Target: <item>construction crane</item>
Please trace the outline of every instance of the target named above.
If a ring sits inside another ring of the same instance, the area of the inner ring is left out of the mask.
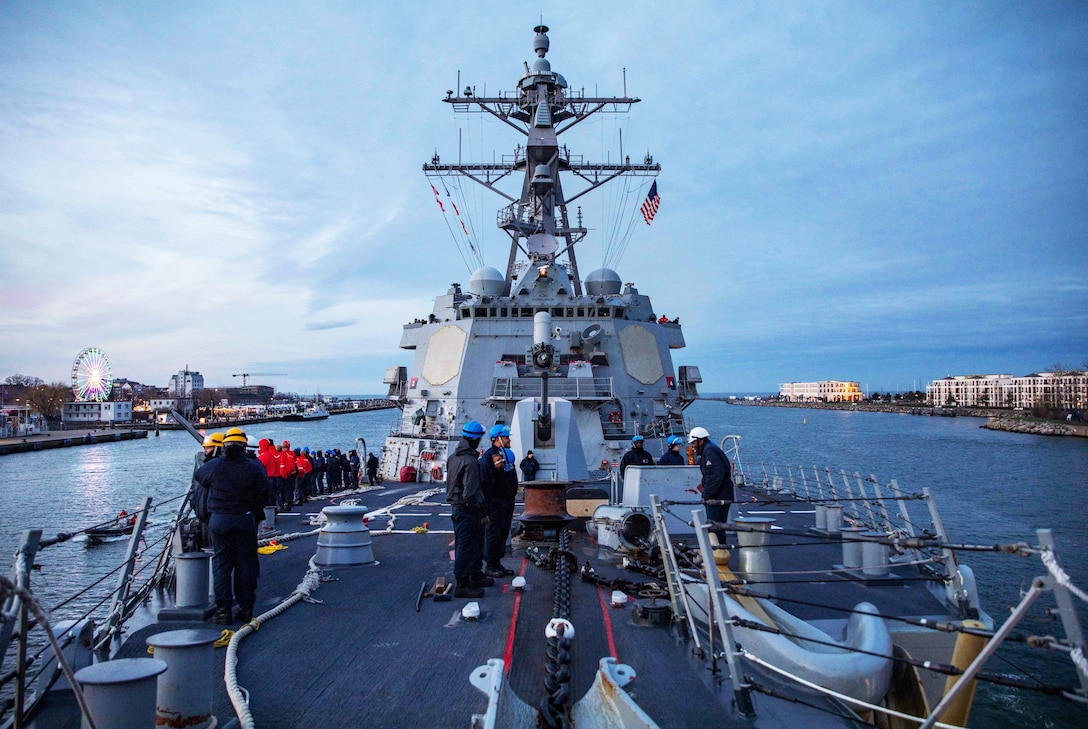
[[[241,373],[237,374],[232,374],[232,377],[243,377],[243,386],[247,386],[247,380],[249,377],[264,376],[285,376],[284,373]]]

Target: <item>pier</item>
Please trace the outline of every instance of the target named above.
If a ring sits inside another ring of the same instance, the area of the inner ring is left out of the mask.
[[[118,429],[104,429],[74,430],[50,432],[0,439],[0,455],[93,444],[147,438],[148,430]]]

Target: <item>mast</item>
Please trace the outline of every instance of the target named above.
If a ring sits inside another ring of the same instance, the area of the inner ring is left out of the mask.
[[[428,176],[464,175],[510,201],[498,212],[497,225],[511,237],[503,294],[509,297],[516,273],[519,250],[533,267],[565,265],[576,295],[583,294],[574,248],[588,233],[579,220],[572,224],[567,205],[586,193],[622,175],[655,176],[661,169],[648,154],[642,164],[632,164],[628,156],[619,163],[589,163],[559,144],[559,135],[596,113],[625,113],[641,99],[629,97],[586,97],[583,92],[570,91],[565,77],[553,71],[546,55],[549,49],[548,26],[536,26],[533,46],[536,58],[531,67],[527,64],[513,94],[479,98],[468,85],[457,96],[450,90],[444,100],[458,112],[489,113],[526,136],[525,146],[518,145],[512,156],[503,155],[502,162],[442,164],[437,154],[423,169]],[[499,182],[518,173],[522,176],[521,195],[516,200],[496,187]],[[563,190],[560,173],[574,174],[588,186],[567,199]]]

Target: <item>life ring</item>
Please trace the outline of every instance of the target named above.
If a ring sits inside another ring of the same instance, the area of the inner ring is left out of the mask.
[[[431,471],[432,479],[436,481],[441,481],[443,478],[443,473],[441,467],[435,465]]]
[[[610,423],[619,425],[618,424],[622,423],[622,414],[617,410],[615,410],[610,413],[609,418]]]

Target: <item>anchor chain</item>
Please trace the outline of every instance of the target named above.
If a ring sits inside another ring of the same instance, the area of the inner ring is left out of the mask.
[[[545,685],[546,693],[540,704],[540,718],[543,725],[552,729],[571,727],[571,691],[570,682],[572,653],[571,648],[572,642],[563,623],[557,623],[554,636],[548,638],[545,656]],[[564,529],[560,534],[559,549],[550,549],[546,555],[541,555],[539,549],[534,552],[554,567],[553,618],[559,618],[569,622],[571,613],[571,574],[576,568],[576,560],[568,548],[569,532]]]
[[[611,590],[618,590],[637,597],[646,591],[661,591],[660,583],[652,582],[639,582],[618,578],[608,579],[598,574],[587,561],[578,572],[582,581],[607,588]]]

